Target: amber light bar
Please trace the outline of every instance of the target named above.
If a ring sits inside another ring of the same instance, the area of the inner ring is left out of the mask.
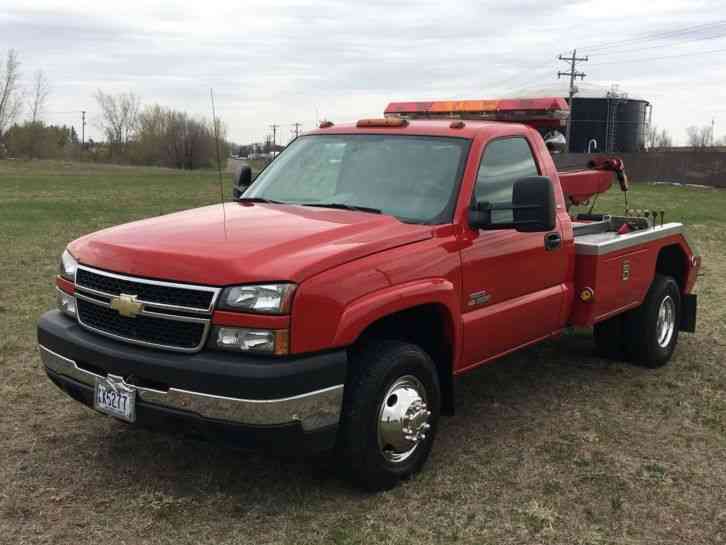
[[[367,127],[404,127],[408,125],[408,121],[400,117],[387,117],[383,118],[362,119],[357,122],[356,126],[360,128]]]
[[[569,116],[569,106],[564,98],[556,97],[550,98],[518,99],[484,100],[441,101],[415,102],[394,102],[389,104],[385,110],[385,115],[410,119],[447,118],[497,120],[502,121],[530,122],[537,121],[560,122]]]

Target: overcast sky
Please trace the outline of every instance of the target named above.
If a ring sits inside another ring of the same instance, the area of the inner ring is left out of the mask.
[[[652,101],[654,123],[669,130],[677,143],[684,142],[686,126],[710,124],[715,119],[717,136],[726,135],[726,36],[726,27],[675,35],[668,40],[635,41],[603,48],[602,43],[621,42],[651,33],[709,24],[726,18],[726,1],[572,1],[504,0],[499,2],[379,0],[348,2],[301,0],[251,2],[98,0],[0,0],[0,55],[9,47],[19,51],[25,82],[29,87],[33,72],[42,68],[53,86],[46,117],[51,122],[79,125],[79,110],[88,109],[91,123],[86,135],[100,136],[92,124],[98,109],[92,96],[97,88],[109,92],[134,91],[145,104],[157,103],[210,117],[209,88],[215,89],[218,114],[227,125],[229,138],[240,143],[263,139],[271,123],[281,124],[282,141],[287,142],[294,121],[310,130],[318,117],[341,121],[381,114],[389,100],[497,97],[556,84],[556,71],[568,68],[555,57],[577,46],[579,54],[590,54],[590,61],[577,67],[587,73],[585,84],[608,86],[616,83],[621,90]],[[691,53],[719,51],[698,56]]]

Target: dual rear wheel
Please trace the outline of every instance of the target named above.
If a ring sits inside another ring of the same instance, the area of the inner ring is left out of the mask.
[[[681,298],[679,286],[673,277],[657,274],[642,304],[637,308],[599,323],[594,326],[594,336],[599,355],[615,359],[627,359],[651,368],[661,367],[669,361],[677,343],[681,313]]]

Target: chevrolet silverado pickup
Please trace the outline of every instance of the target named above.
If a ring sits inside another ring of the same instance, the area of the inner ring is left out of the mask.
[[[47,376],[70,397],[111,417],[151,428],[272,449],[334,453],[357,483],[369,489],[385,489],[420,469],[429,456],[442,415],[454,414],[456,378],[513,351],[557,336],[571,326],[593,327],[596,348],[604,355],[657,368],[670,360],[680,332],[695,329],[696,297],[692,292],[701,261],[679,223],[664,223],[662,215],[573,213],[574,207],[609,189],[615,176],[628,189],[621,161],[603,156],[578,171],[557,172],[542,130],[562,125],[568,106],[562,99],[391,103],[382,118],[337,125],[330,122],[296,139],[252,181],[249,167],[241,169],[232,201],[108,228],[76,239],[64,250],[55,282],[59,307],[44,314],[37,325],[40,352]]]

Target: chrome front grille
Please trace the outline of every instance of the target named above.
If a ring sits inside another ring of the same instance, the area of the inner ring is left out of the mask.
[[[136,295],[138,299],[149,304],[155,304],[184,309],[193,309],[205,312],[211,312],[213,303],[217,290],[210,288],[141,279],[79,267],[76,276],[76,282],[79,287],[88,291],[109,295],[132,294]]]
[[[79,266],[76,276],[77,321],[85,328],[114,339],[135,344],[175,351],[192,352],[200,350],[205,344],[210,327],[212,310],[221,289],[136,278]],[[135,317],[123,316],[113,306],[113,301],[121,294],[136,296],[136,301],[144,306]]]

